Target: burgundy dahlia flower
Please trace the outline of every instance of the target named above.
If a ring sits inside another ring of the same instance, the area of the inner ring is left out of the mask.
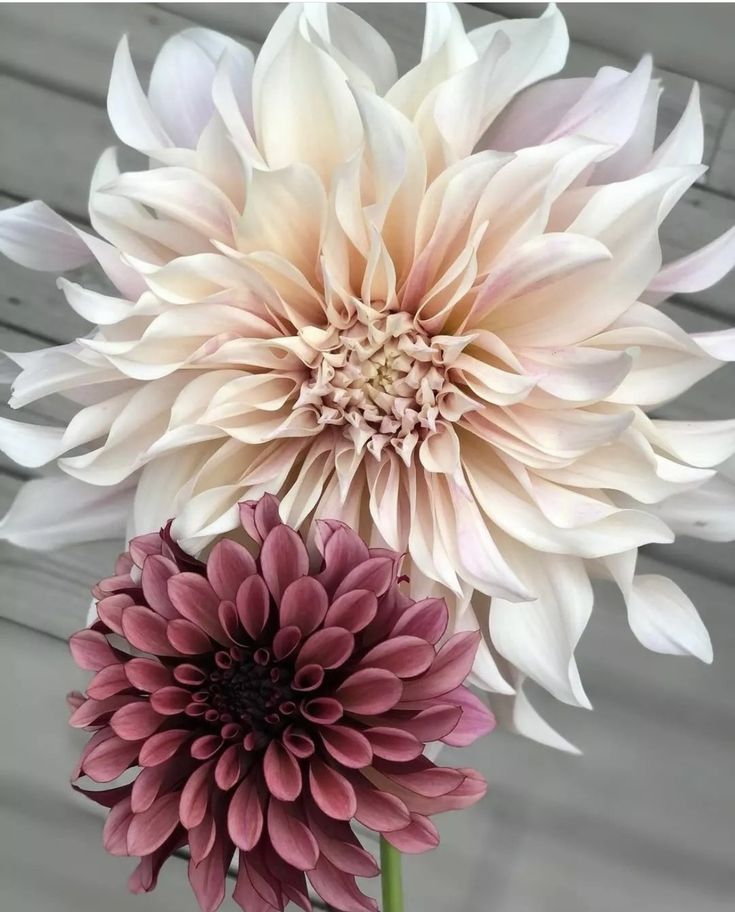
[[[104,846],[113,854],[141,857],[129,885],[134,892],[152,890],[163,862],[178,848],[189,846],[189,878],[202,910],[215,910],[223,900],[226,874],[236,851],[240,859],[233,897],[246,912],[282,911],[289,902],[310,910],[306,880],[329,905],[341,911],[375,910],[377,905],[360,891],[354,878],[378,874],[377,864],[351,830],[353,820],[379,833],[401,852],[420,852],[435,847],[439,839],[430,815],[474,803],[485,793],[485,781],[473,770],[438,767],[423,754],[427,742],[465,745],[494,727],[491,713],[462,685],[475,655],[479,633],[458,633],[441,644],[448,618],[444,601],[432,597],[415,603],[401,591],[400,554],[367,546],[355,533],[338,521],[319,521],[315,537],[318,554],[312,562],[300,535],[280,521],[277,500],[269,496],[241,505],[242,526],[258,546],[251,550],[228,538],[216,544],[205,564],[186,554],[172,540],[168,529],[133,539],[112,576],[96,586],[98,621],[71,637],[71,651],[80,667],[96,672],[85,695],[73,695],[71,725],[93,731],[75,774],[108,784],[133,767],[134,780],[102,790],[78,789],[110,809],[104,832]]]

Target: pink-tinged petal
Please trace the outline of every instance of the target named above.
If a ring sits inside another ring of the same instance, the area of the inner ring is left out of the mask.
[[[263,765],[263,770],[267,786],[272,795],[283,801],[294,801],[301,792],[302,784],[302,776],[298,761],[280,742],[273,740],[266,750]]]
[[[175,755],[182,745],[188,741],[192,734],[189,730],[179,729],[171,729],[166,731],[158,732],[149,737],[140,749],[139,757],[141,766],[146,767],[153,767],[165,762]]]
[[[100,632],[89,629],[84,629],[72,635],[69,641],[70,650],[77,665],[84,670],[97,671],[109,665],[119,663],[120,659],[108,642],[104,635]]]
[[[339,763],[349,768],[359,769],[369,765],[372,759],[373,754],[370,741],[360,732],[355,729],[339,725],[331,725],[322,729],[319,734],[327,752]]]
[[[290,812],[290,808],[275,798],[271,798],[269,802],[267,819],[269,836],[273,847],[283,860],[290,864],[298,870],[307,871],[315,868],[319,855],[319,849],[316,840],[304,823]]]
[[[260,543],[264,541],[272,530],[281,523],[279,511],[279,502],[273,495],[265,494],[257,501],[247,501],[239,505],[241,522],[243,527],[254,540]]]
[[[220,750],[224,742],[222,738],[219,734],[209,734],[198,737],[192,742],[190,752],[193,758],[199,760],[207,760]]]
[[[122,774],[138,757],[139,743],[124,740],[113,735],[97,745],[85,758],[82,763],[82,771],[91,779],[99,783],[112,781]]]
[[[309,635],[320,625],[326,614],[328,606],[328,597],[324,588],[314,577],[304,576],[289,584],[283,593],[280,606],[280,622],[282,627],[295,626],[299,628],[304,636]]]
[[[355,792],[357,803],[355,818],[363,825],[377,832],[385,833],[403,828],[410,823],[410,815],[406,804],[397,796],[374,787],[367,779],[353,780],[353,788]]]
[[[277,604],[279,604],[282,596],[289,584],[308,573],[309,567],[308,555],[302,539],[293,529],[283,524],[276,527],[269,532],[263,544],[260,555],[261,571],[264,579]]]
[[[286,863],[274,852],[269,851],[267,863],[269,872],[277,883],[285,900],[293,903],[306,912],[312,912],[313,907],[308,894],[308,889],[305,875]],[[277,906],[275,912],[280,912]]]
[[[242,781],[234,793],[229,805],[227,820],[227,826],[230,837],[236,846],[244,851],[249,851],[254,848],[260,838],[263,828],[264,820],[263,809],[258,791],[257,783],[255,775],[251,774]]]
[[[413,636],[401,635],[379,643],[367,652],[360,661],[360,666],[365,667],[382,668],[391,672],[402,679],[415,677],[423,673],[431,666],[436,654],[434,648],[425,641]]]
[[[403,762],[399,763],[375,759],[374,768],[400,786],[425,798],[435,798],[446,795],[458,788],[463,781],[464,777],[462,773],[456,769],[437,767],[430,761],[424,758],[418,758],[410,763]]]
[[[208,761],[196,769],[189,777],[181,793],[179,805],[179,813],[182,825],[188,830],[200,824],[203,820],[209,804],[210,793],[212,788],[212,768],[215,761]]]
[[[265,582],[260,575],[249,576],[240,586],[236,596],[236,606],[240,620],[245,630],[254,641],[258,640],[267,622],[270,611],[270,596]]]
[[[284,730],[282,738],[284,745],[289,752],[299,759],[306,759],[314,754],[315,748],[313,739],[306,733],[297,729],[292,724]]]
[[[215,912],[224,900],[225,892],[225,880],[232,853],[232,844],[218,836],[210,853],[197,865],[191,858],[188,867],[189,880],[202,912]]]
[[[159,795],[163,792],[167,792],[173,781],[176,771],[172,777],[172,767],[169,763],[155,767],[147,767],[141,770],[134,782],[131,794],[131,807],[134,813],[138,814],[148,810]]]
[[[413,760],[422,753],[424,744],[413,735],[400,729],[384,726],[378,726],[366,730],[364,734],[376,756],[389,760],[400,761]]]
[[[409,718],[398,718],[394,719],[388,716],[387,720],[413,735],[425,744],[442,739],[456,728],[462,714],[462,710],[460,706],[447,703],[435,705],[419,711],[416,715]]]
[[[301,708],[301,712],[304,717],[310,721],[318,725],[331,725],[339,720],[343,714],[343,705],[337,700],[330,697],[317,697],[303,702]]]
[[[183,618],[178,618],[169,622],[167,628],[167,636],[172,645],[179,653],[187,655],[198,655],[212,651],[212,641],[200,626]]]
[[[122,616],[122,627],[125,637],[133,646],[142,651],[161,656],[181,656],[180,652],[170,644],[167,635],[168,622],[161,616],[144,606],[134,605],[125,609]]]
[[[401,700],[404,684],[393,674],[385,669],[362,669],[347,677],[334,694],[347,712],[363,715],[376,715],[390,710]]]
[[[367,559],[347,574],[338,587],[334,594],[335,599],[347,592],[357,589],[367,589],[379,597],[387,591],[395,576],[395,562],[389,558],[381,557]]]
[[[419,637],[433,645],[437,643],[445,633],[448,624],[449,616],[446,602],[439,598],[429,598],[417,602],[404,611],[396,623],[391,633],[393,637],[405,635]]]
[[[169,839],[154,853],[141,859],[128,880],[128,888],[132,893],[137,894],[144,892],[149,892],[155,888],[160,870],[164,863],[179,849],[186,844],[186,832],[182,829],[175,831]]]
[[[309,664],[317,663],[326,669],[334,669],[343,664],[353,653],[355,640],[353,635],[347,630],[337,627],[331,627],[318,630],[305,641],[300,650],[296,660],[296,668],[300,669]]]
[[[113,714],[110,720],[110,726],[120,738],[131,741],[146,739],[157,730],[164,720],[164,716],[155,711],[148,702],[134,702],[122,707]]]
[[[283,905],[280,898],[281,885],[270,873],[263,863],[261,858],[255,859],[261,854],[257,848],[254,852],[240,853],[239,858],[239,865],[236,885],[232,895],[234,899],[244,912],[281,912]],[[270,869],[272,861],[280,860],[278,856],[269,852],[268,865]]]
[[[95,699],[104,699],[119,693],[130,688],[130,683],[126,675],[126,670],[123,664],[107,665],[98,671],[88,686],[87,691],[88,695]]]
[[[180,683],[195,687],[203,683],[206,679],[206,674],[198,667],[192,664],[187,663],[183,663],[175,667],[173,674],[174,678]]]
[[[439,834],[433,823],[425,816],[419,814],[411,813],[411,824],[401,830],[393,831],[385,834],[385,839],[401,852],[407,854],[418,854],[436,848],[439,843]]]
[[[455,634],[440,648],[431,667],[422,677],[404,683],[403,699],[407,701],[418,699],[422,700],[441,696],[456,688],[464,682],[471,669],[481,636],[478,630]]]
[[[378,912],[378,907],[376,902],[362,893],[357,886],[354,877],[341,871],[323,856],[321,856],[314,870],[310,871],[307,876],[318,895],[329,905],[346,912]]]
[[[130,784],[109,789],[94,790],[92,789],[86,789],[71,782],[72,789],[88,798],[101,806],[111,809],[130,796],[132,787]]]
[[[218,609],[220,600],[207,580],[198,574],[191,572],[185,572],[171,578],[168,583],[168,593],[170,598],[180,615],[198,626],[217,642],[226,643],[227,639],[218,620]]]
[[[441,700],[446,700],[461,708],[461,716],[455,728],[441,739],[447,744],[454,746],[466,746],[493,730],[496,724],[495,717],[485,704],[474,694],[463,686],[443,696]]]
[[[173,685],[162,688],[151,695],[150,700],[151,707],[157,712],[165,716],[176,715],[182,713],[186,707],[191,701],[191,692],[182,688]]]
[[[102,700],[88,699],[76,709],[69,719],[69,724],[73,727],[82,728],[96,724],[120,708],[130,704],[130,695],[116,695]]]
[[[357,805],[354,789],[348,780],[333,768],[328,766],[321,760],[314,758],[311,762],[309,769],[309,778],[311,794],[318,807],[329,817],[339,820],[348,820],[355,816]]]
[[[112,809],[105,822],[103,830],[103,846],[111,855],[123,856],[128,854],[127,845],[127,832],[134,816],[131,807],[131,798],[126,798]]]
[[[312,663],[304,666],[297,670],[292,681],[292,689],[299,691],[306,692],[312,691],[318,688],[322,684],[325,674],[324,670],[320,664]]]
[[[156,659],[140,658],[134,658],[125,663],[124,667],[127,678],[131,685],[141,691],[150,693],[172,683],[172,673]]]
[[[293,625],[284,627],[278,630],[274,637],[272,646],[274,656],[279,661],[290,655],[297,647],[301,641],[302,635],[300,627]]]
[[[213,547],[207,562],[207,576],[214,591],[220,599],[234,601],[240,585],[244,579],[256,573],[256,565],[254,559],[244,546],[230,539],[223,539]]]
[[[217,828],[213,817],[206,816],[202,823],[188,831],[188,839],[192,860],[195,865],[200,864],[209,854],[212,850],[214,846],[217,834]]]
[[[367,547],[360,537],[352,530],[343,524],[338,524],[333,530],[329,526],[332,521],[317,521],[317,536],[326,541],[323,548],[325,568],[319,576],[320,582],[324,585],[328,592],[333,593],[348,573],[370,558]]]
[[[178,793],[172,793],[159,797],[149,809],[139,814],[135,814],[128,829],[127,842],[129,854],[142,856],[150,854],[161,846],[179,824],[178,808],[179,798]]]
[[[157,532],[141,535],[136,537],[131,540],[128,547],[130,556],[134,563],[140,568],[142,568],[147,557],[153,555],[161,555],[162,541],[160,534]]]
[[[223,791],[228,791],[238,783],[246,768],[243,758],[242,750],[240,745],[232,744],[224,751],[218,759],[215,768],[214,775],[217,786]]]
[[[365,589],[361,590],[357,589],[346,593],[333,601],[328,610],[324,622],[325,626],[331,626],[342,627],[354,634],[367,627],[376,615],[378,606],[377,598],[374,592]]]
[[[363,849],[348,823],[334,820],[324,815],[312,801],[304,803],[309,827],[316,839],[321,853],[341,871],[356,876],[372,877],[379,873],[379,869],[372,855]]]
[[[242,641],[242,637],[240,629],[240,621],[236,606],[234,602],[230,600],[223,600],[218,607],[218,618],[221,626],[230,641],[234,643]]]
[[[173,561],[160,555],[152,555],[144,561],[141,577],[141,582],[145,599],[148,605],[164,617],[170,619],[178,617],[177,611],[174,607],[168,594],[168,580],[179,573],[178,567]]]
[[[135,603],[129,595],[121,593],[105,597],[98,602],[96,608],[98,616],[110,630],[119,635],[123,635],[122,622],[123,610]]]

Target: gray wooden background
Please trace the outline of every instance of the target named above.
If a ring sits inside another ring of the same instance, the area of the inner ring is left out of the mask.
[[[443,818],[441,850],[407,862],[408,911],[455,910],[474,912],[716,912],[735,909],[735,623],[733,616],[733,547],[683,541],[644,556],[645,569],[672,575],[698,604],[715,642],[715,665],[647,653],[629,633],[620,599],[601,588],[593,621],[580,646],[580,666],[596,711],[592,714],[560,706],[538,694],[536,704],[585,754],[575,759],[499,732],[461,758],[486,773],[492,789],[480,807]],[[154,895],[132,898],[124,892],[129,862],[105,856],[99,810],[75,799],[66,781],[82,739],[67,729],[64,692],[79,683],[63,640],[84,621],[89,585],[108,569],[117,545],[105,542],[42,556],[0,545],[0,908],[4,912],[193,911],[181,860],[172,861]],[[198,22],[220,29],[257,48],[280,9],[278,4],[9,4],[0,5],[0,207],[37,197],[79,222],[84,222],[88,182],[97,154],[114,140],[103,108],[114,45],[126,31],[144,77],[160,44],[169,34]],[[724,87],[702,84],[708,173],[664,224],[665,253],[671,258],[701,245],[735,223],[735,95]],[[22,350],[66,341],[88,329],[65,306],[51,276],[28,272],[6,261],[0,262],[0,348]],[[378,4],[358,9],[390,38],[404,68],[419,58],[423,12],[418,5]],[[669,311],[689,329],[710,330],[730,325],[735,315],[735,277],[712,290],[670,304]],[[670,417],[732,417],[735,413],[733,370],[724,369],[665,411]],[[680,54],[663,76],[662,132],[673,127],[690,91],[686,54]],[[569,75],[591,74],[604,63],[630,64],[622,46],[610,49],[611,30],[605,30],[607,51],[575,41],[567,69]],[[0,461],[0,511],[6,509],[24,478],[22,470]],[[700,36],[710,28],[713,49],[722,48],[720,19],[707,20],[707,4],[690,7]],[[491,10],[464,4],[461,12],[472,26],[498,18]],[[58,404],[33,406],[38,421],[62,417]],[[622,10],[631,34],[636,30],[636,4]],[[707,72],[726,72],[731,60]]]

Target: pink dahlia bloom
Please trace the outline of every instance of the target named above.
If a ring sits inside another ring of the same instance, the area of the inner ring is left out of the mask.
[[[31,268],[64,269],[95,258],[110,280],[104,293],[59,280],[70,306],[93,324],[90,335],[58,348],[14,356],[20,368],[10,404],[19,407],[56,392],[80,405],[69,426],[52,428],[2,421],[0,447],[28,467],[56,460],[67,478],[31,482],[5,520],[3,534],[17,543],[52,546],[87,535],[139,533],[176,516],[174,535],[194,555],[238,525],[238,502],[270,492],[280,496],[284,521],[302,529],[315,517],[340,517],[374,545],[408,553],[406,568],[416,592],[446,598],[453,628],[483,631],[474,670],[478,684],[504,697],[507,724],[545,742],[569,746],[537,718],[522,692],[529,677],[566,703],[589,707],[573,654],[593,608],[592,578],[612,577],[625,595],[632,632],[650,649],[712,658],[709,638],[692,603],[670,579],[635,575],[638,547],[687,534],[720,541],[735,537],[735,488],[716,468],[735,452],[735,421],[681,422],[656,418],[655,409],[735,357],[734,332],[687,334],[655,306],[670,293],[696,291],[719,279],[735,260],[734,231],[679,262],[663,265],[658,227],[687,188],[702,175],[703,130],[696,87],[680,122],[657,149],[654,145],[659,87],[647,58],[631,73],[605,66],[594,78],[542,81],[561,70],[569,47],[563,17],[553,5],[539,19],[498,22],[466,33],[456,8],[441,2],[428,4],[422,60],[399,78],[392,50],[376,31],[344,7],[311,3],[286,8],[257,56],[223,35],[194,28],[168,40],[155,63],[147,93],[140,87],[125,40],[115,56],[108,99],[109,117],[121,141],[145,155],[145,170],[120,173],[113,149],[103,155],[91,182],[90,221],[98,236],[76,229],[38,203],[26,203],[0,215],[0,248]],[[55,523],[48,525],[48,498],[55,502]]]
[[[402,592],[398,553],[369,547],[341,521],[320,521],[317,530],[318,559],[312,562],[299,534],[280,521],[277,500],[267,497],[240,505],[243,527],[257,543],[256,556],[232,538],[219,541],[205,563],[192,559],[173,542],[168,529],[133,539],[116,567],[116,575],[96,586],[98,621],[71,637],[71,650],[78,665],[95,673],[84,696],[73,694],[71,725],[95,732],[84,750],[76,774],[107,784],[136,767],[134,779],[97,791],[74,786],[111,810],[104,831],[104,845],[111,854],[141,856],[129,886],[136,892],[153,889],[161,865],[178,848],[189,846],[189,879],[203,911],[215,910],[223,900],[226,873],[236,853],[239,868],[233,896],[245,912],[275,912],[291,902],[309,910],[306,880],[332,908],[346,912],[378,909],[358,888],[354,877],[378,874],[374,858],[361,847],[351,827],[352,820],[382,835],[403,853],[434,849],[440,838],[429,816],[475,803],[485,794],[485,781],[473,770],[438,767],[423,755],[427,742],[465,745],[494,727],[493,715],[462,685],[472,665],[480,634],[456,633],[440,645],[449,620],[445,603],[435,597],[416,602]]]

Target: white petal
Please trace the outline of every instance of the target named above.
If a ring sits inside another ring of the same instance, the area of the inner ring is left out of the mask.
[[[63,271],[76,268],[90,261],[92,257],[89,249],[73,226],[40,201],[30,201],[17,206],[10,207],[0,211],[0,250],[5,256],[27,268],[46,271]]]
[[[664,576],[652,574],[636,576],[627,602],[629,623],[634,634],[643,645],[655,652],[678,655],[693,655],[707,663],[712,662],[712,645],[706,629],[693,604],[676,583]]]
[[[704,128],[700,102],[699,84],[694,83],[687,105],[677,125],[652,156],[649,168],[656,168],[692,164],[697,164],[702,161],[704,146]]]
[[[712,242],[688,255],[665,265],[648,285],[647,296],[652,295],[658,300],[673,293],[691,293],[706,289],[718,282],[735,267],[735,226]]]
[[[675,495],[651,508],[667,523],[677,535],[684,535],[711,542],[729,542],[735,540],[735,484],[719,476],[705,482],[702,486],[690,491]]]

